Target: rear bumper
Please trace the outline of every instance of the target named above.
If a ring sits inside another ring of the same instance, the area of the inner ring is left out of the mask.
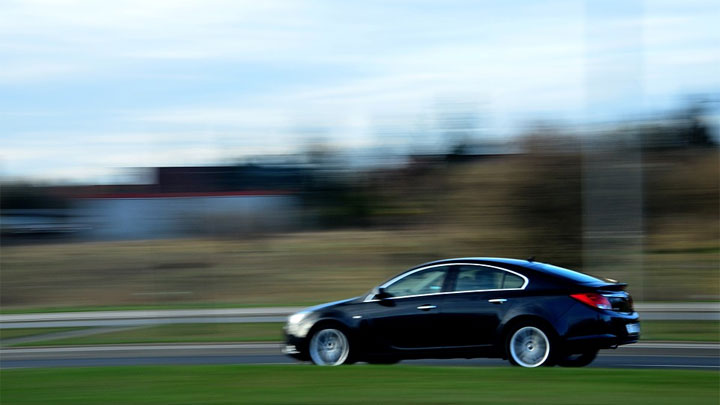
[[[625,337],[609,334],[604,334],[600,335],[591,335],[574,337],[566,339],[565,346],[570,352],[583,351],[586,349],[603,349],[614,348],[621,345],[636,343],[639,339],[639,335]]]
[[[577,307],[575,314],[578,315],[575,322],[571,320],[568,325],[567,333],[563,335],[564,346],[567,351],[574,352],[583,351],[589,349],[601,349],[612,348],[622,345],[636,343],[640,337],[640,322],[638,312],[622,313],[604,310],[596,310],[589,308]],[[587,311],[592,311],[592,316],[588,316]]]

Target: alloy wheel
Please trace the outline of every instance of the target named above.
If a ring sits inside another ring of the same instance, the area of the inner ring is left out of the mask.
[[[550,341],[544,332],[539,328],[532,326],[526,326],[517,330],[512,336],[509,343],[510,354],[514,362],[523,367],[538,367],[547,361],[550,353]]]
[[[309,348],[310,356],[315,365],[330,366],[340,365],[346,362],[349,354],[349,343],[347,338],[344,333],[336,329],[323,329],[315,333],[311,339]]]

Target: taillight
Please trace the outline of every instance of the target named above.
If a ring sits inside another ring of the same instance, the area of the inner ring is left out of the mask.
[[[569,295],[573,298],[590,306],[601,309],[612,309],[611,303],[607,298],[600,294],[596,293],[581,293],[579,294],[575,294]]]

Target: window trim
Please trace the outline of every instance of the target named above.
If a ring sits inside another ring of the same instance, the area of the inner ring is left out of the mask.
[[[437,295],[446,294],[455,294],[500,291],[512,291],[525,290],[529,283],[528,278],[524,275],[508,269],[488,264],[472,263],[448,263],[436,264],[418,268],[399,275],[380,285],[378,287],[383,288],[417,272],[431,268],[445,266],[449,267],[454,266],[475,266],[491,268],[511,273],[522,278],[525,281],[521,287],[511,288],[490,289],[480,290],[445,291],[434,293],[420,294],[397,297],[389,297],[386,299],[399,299]],[[371,293],[364,298],[363,302],[374,302],[381,301],[374,298],[375,294]],[[448,277],[454,269],[448,268]],[[449,281],[446,278],[444,285]],[[459,271],[455,270],[456,275]]]

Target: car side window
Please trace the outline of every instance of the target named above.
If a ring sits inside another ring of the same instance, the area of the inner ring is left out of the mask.
[[[520,288],[524,285],[525,281],[524,279],[516,275],[511,273],[507,273],[504,280],[503,287],[504,289],[513,288]]]
[[[385,291],[394,297],[398,297],[436,293],[442,292],[443,286],[447,273],[447,266],[440,266],[418,271],[403,278],[386,287]]]
[[[524,280],[520,277],[510,272],[483,266],[457,266],[459,267],[456,281],[454,291],[494,290],[498,289],[519,288],[524,284]]]

